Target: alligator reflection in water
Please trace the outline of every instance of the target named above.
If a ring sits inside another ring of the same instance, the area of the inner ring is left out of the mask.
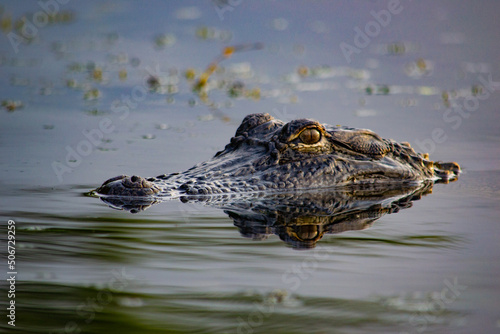
[[[432,192],[433,182],[425,182],[419,185],[394,189],[365,189],[357,187],[346,187],[334,189],[324,189],[313,191],[287,192],[271,194],[264,194],[260,193],[240,195],[200,196],[186,196],[179,198],[184,202],[198,202],[223,209],[233,220],[235,225],[243,236],[257,240],[265,239],[270,235],[275,234],[292,247],[298,249],[313,248],[324,234],[333,234],[353,230],[359,230],[370,227],[372,223],[386,214],[395,213],[402,209],[411,207],[414,200],[419,200],[422,196]],[[130,198],[126,201],[122,198],[101,197],[102,200],[112,207],[136,212],[144,210],[157,202],[153,199],[146,199]]]

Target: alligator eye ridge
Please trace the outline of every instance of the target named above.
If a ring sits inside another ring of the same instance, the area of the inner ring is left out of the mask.
[[[304,130],[299,134],[299,136],[300,140],[305,144],[306,144],[310,145],[315,144],[321,140],[321,133],[318,129],[314,128],[308,128]]]

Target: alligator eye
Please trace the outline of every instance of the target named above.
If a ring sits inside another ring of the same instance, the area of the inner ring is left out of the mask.
[[[300,140],[305,144],[310,144],[308,145],[314,144],[320,141],[321,137],[321,133],[318,129],[314,128],[309,128],[302,131],[299,136]]]

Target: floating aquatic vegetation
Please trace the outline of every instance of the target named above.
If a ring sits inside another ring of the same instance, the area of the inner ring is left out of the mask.
[[[441,95],[441,97],[443,104],[446,108],[450,108],[451,106],[451,99],[454,94],[447,91],[443,91]]]
[[[323,79],[335,77],[341,77],[346,76],[358,80],[366,80],[370,78],[370,71],[363,69],[357,69],[349,67],[334,67],[327,65],[316,66],[310,67],[302,65],[297,68],[296,73],[302,78],[309,77],[313,77]]]
[[[22,39],[23,43],[28,44],[37,38],[38,34],[37,33],[38,31],[35,26],[40,26],[60,24],[65,24],[73,22],[75,18],[74,12],[67,10],[61,10],[48,13],[46,12],[40,12],[24,14],[14,20],[10,13],[4,13],[0,19],[0,29],[5,33],[10,33],[12,30],[18,37]],[[39,13],[44,13],[42,20]]]
[[[196,77],[196,70],[192,68],[188,68],[184,73],[184,77],[189,81],[191,81],[195,79]]]
[[[146,81],[148,86],[150,90],[155,91],[157,91],[161,85],[160,83],[160,79],[156,76],[151,75],[151,76],[148,77],[147,81]]]
[[[243,95],[245,86],[243,82],[239,81],[234,81],[229,87],[228,91],[228,95],[233,98],[241,97]]]
[[[74,79],[67,79],[66,82],[66,87],[71,88],[77,88],[78,86],[77,81]]]
[[[401,42],[399,42],[395,43],[387,44],[386,47],[387,53],[393,55],[398,55],[405,54],[406,52],[406,48],[405,44]]]
[[[382,84],[378,84],[376,85],[370,85],[366,86],[365,91],[366,94],[369,95],[388,95],[390,92],[390,86],[388,85]]]
[[[200,75],[193,85],[193,91],[198,94],[198,95],[203,102],[209,104],[214,104],[208,100],[208,79],[220,68],[219,65],[224,59],[231,57],[234,53],[238,52],[254,50],[259,50],[263,48],[262,43],[254,43],[252,44],[248,44],[225,47],[222,51],[221,55],[217,57],[209,64],[204,72],[200,74]],[[260,97],[260,90],[256,89],[253,89],[244,95],[255,99]],[[249,71],[248,64],[243,67],[233,67],[233,73],[240,74],[243,72],[248,73]],[[238,90],[234,90],[234,82],[233,84],[233,94],[238,92]]]
[[[118,74],[120,82],[121,81],[125,81],[127,79],[128,73],[126,69],[121,69]]]
[[[422,58],[418,58],[418,59],[412,62],[408,63],[405,67],[405,73],[409,76],[415,78],[419,78],[423,76],[431,75],[434,69],[434,64],[432,61],[426,60]]]
[[[429,86],[417,86],[415,90],[418,95],[430,96],[439,94],[439,89],[435,87]]]
[[[201,26],[196,29],[196,37],[197,37],[203,40],[215,40],[226,41],[226,42],[232,39],[232,34],[230,31],[226,30],[222,30],[212,27],[205,26]]]
[[[375,47],[374,50],[375,53],[384,55],[399,56],[404,55],[409,53],[413,53],[419,50],[419,45],[415,43],[400,41],[396,42],[384,44],[380,44]]]
[[[211,121],[215,119],[215,116],[214,115],[210,113],[211,114],[202,115],[198,116],[197,119],[202,122],[206,122]]]
[[[165,87],[165,93],[168,94],[175,94],[179,92],[179,89],[177,85],[175,84],[167,84]]]
[[[108,62],[112,64],[128,64],[129,62],[128,54],[126,53],[121,53],[119,54],[111,54],[107,55]]]
[[[115,151],[119,150],[116,148],[111,148],[97,147],[97,150],[104,152]]]
[[[90,101],[98,99],[101,95],[101,93],[98,89],[94,88],[87,90],[84,94],[84,100]]]
[[[68,71],[73,72],[83,72],[86,68],[86,66],[82,63],[77,62],[73,62],[67,65],[67,67]]]
[[[403,98],[405,99],[401,99],[399,104],[403,107],[414,107],[418,105],[417,99],[413,98]]]
[[[255,100],[259,100],[261,97],[261,93],[260,88],[257,87],[246,91],[245,92],[245,97]]]
[[[482,95],[484,91],[483,86],[481,85],[473,85],[471,88],[471,92],[473,96],[475,96]]]
[[[24,106],[23,102],[19,100],[3,100],[1,104],[4,109],[9,112],[13,112],[16,110],[23,108]]]
[[[96,108],[90,110],[88,110],[85,112],[87,115],[94,116],[101,116],[105,114],[105,112],[100,110]]]
[[[309,76],[310,72],[309,68],[306,66],[299,66],[297,69],[297,73],[300,77],[304,78],[308,76]]]
[[[231,64],[225,68],[223,67],[219,67],[218,69],[220,73],[224,72],[229,76],[233,77],[237,77],[241,79],[248,79],[254,76],[254,72],[250,63],[248,62],[243,62],[239,63],[235,63]]]
[[[91,72],[91,79],[94,81],[98,82],[102,82],[103,80],[103,71],[101,67],[95,67]]]
[[[12,29],[12,16],[8,13],[4,13],[0,19],[0,29],[5,33],[9,33]]]
[[[160,49],[173,45],[176,41],[177,40],[174,34],[168,33],[170,34],[160,34],[155,37],[154,42],[155,46]]]
[[[170,70],[169,75],[160,77],[154,75],[150,75],[146,81],[146,83],[150,91],[151,92],[159,94],[174,94],[178,93],[179,89],[178,85],[179,81],[179,78],[177,74],[177,70]]]
[[[165,123],[161,123],[156,125],[156,129],[163,130],[165,130],[170,129],[170,125]]]

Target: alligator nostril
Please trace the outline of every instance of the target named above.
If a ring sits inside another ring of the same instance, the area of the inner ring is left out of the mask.
[[[134,175],[134,176],[131,177],[131,181],[135,183],[135,182],[139,181],[139,177]]]

